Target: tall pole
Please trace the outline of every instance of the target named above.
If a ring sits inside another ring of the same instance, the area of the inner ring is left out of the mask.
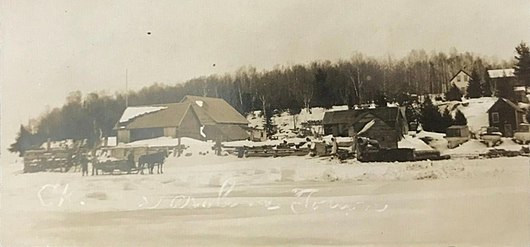
[[[125,85],[125,105],[127,109],[128,105],[128,70],[126,67],[126,69],[125,73],[126,71],[125,78],[126,76],[125,80],[126,78]]]

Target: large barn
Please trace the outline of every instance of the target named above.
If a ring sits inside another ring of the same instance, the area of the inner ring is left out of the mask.
[[[189,137],[201,140],[216,140],[227,141],[247,139],[249,136],[246,130],[248,125],[248,121],[223,99],[215,98],[192,96],[185,96],[180,103],[127,107],[115,127],[117,131],[117,138],[119,143],[126,143],[141,140],[165,136],[174,138],[183,137]]]
[[[181,103],[189,103],[192,107],[197,115],[202,126],[204,126],[204,132],[208,139],[226,141],[241,140],[248,139],[249,137],[248,129],[249,121],[223,99],[219,98],[193,96],[189,95],[184,97]]]
[[[373,120],[374,122],[373,126],[361,135],[378,141],[381,147],[388,148],[397,148],[398,142],[408,131],[408,126],[405,114],[405,109],[402,107],[380,107],[378,108],[361,109],[338,111],[334,111],[326,112],[323,119],[324,131],[325,135],[342,136],[349,136],[351,131],[359,132],[365,125]]]

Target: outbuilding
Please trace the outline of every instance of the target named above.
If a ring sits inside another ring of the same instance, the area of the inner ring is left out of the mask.
[[[524,111],[515,104],[509,100],[504,98],[500,98],[487,110],[489,121],[489,127],[497,127],[500,131],[505,137],[513,137],[514,132],[519,124],[523,122],[523,117]]]

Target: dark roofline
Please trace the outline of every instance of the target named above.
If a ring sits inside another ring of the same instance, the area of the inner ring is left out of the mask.
[[[502,100],[504,102],[511,107],[517,111],[522,112],[524,112],[524,110],[523,110],[515,104],[509,100],[504,98],[498,98],[498,99],[487,111],[488,114],[493,107],[494,106],[500,101]]]
[[[379,108],[363,109],[352,109],[337,111],[329,111],[324,113],[324,117],[322,121],[323,125],[330,124],[339,124],[343,122],[337,122],[333,121],[334,117],[333,115],[338,114],[358,113],[358,115],[354,116],[353,121],[350,123],[355,123],[366,114],[371,114],[379,119],[383,121],[388,125],[387,121],[380,116],[377,111],[379,109],[385,108],[385,110],[387,109],[391,109],[395,108],[396,112],[395,118],[391,121],[396,121],[398,120],[400,114],[405,120],[407,116],[404,116],[402,110],[400,110],[404,107],[377,107]],[[326,117],[329,114],[331,121],[327,122],[325,121]]]
[[[461,69],[448,81],[450,82],[455,78],[456,78],[457,75],[461,72],[463,72],[471,78],[472,78],[470,74],[469,76],[469,73],[468,73],[462,69]]]

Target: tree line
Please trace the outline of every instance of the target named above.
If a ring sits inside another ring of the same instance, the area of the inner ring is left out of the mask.
[[[93,92],[84,96],[79,92],[72,92],[62,107],[55,108],[30,121],[28,125],[22,126],[16,141],[11,147],[10,151],[22,153],[26,149],[39,145],[46,140],[81,139],[95,140],[100,137],[115,135],[114,127],[126,106],[126,94],[129,106],[169,103],[179,102],[185,95],[193,95],[223,98],[242,114],[261,109],[267,120],[273,115],[273,110],[287,111],[297,114],[302,108],[319,107],[329,108],[334,105],[356,105],[375,102],[381,105],[388,101],[404,104],[410,101],[410,95],[436,94],[443,95],[451,90],[450,79],[460,70],[473,71],[474,79],[482,86],[487,82],[486,69],[503,68],[510,68],[514,66],[513,61],[498,61],[466,52],[460,53],[453,49],[447,53],[441,52],[427,52],[423,50],[413,50],[406,56],[400,59],[389,57],[379,59],[356,53],[346,60],[330,61],[314,61],[306,64],[280,65],[268,70],[259,71],[251,66],[242,67],[233,73],[221,75],[217,74],[190,79],[184,83],[169,85],[156,83],[137,91],[119,92],[113,95]]]

